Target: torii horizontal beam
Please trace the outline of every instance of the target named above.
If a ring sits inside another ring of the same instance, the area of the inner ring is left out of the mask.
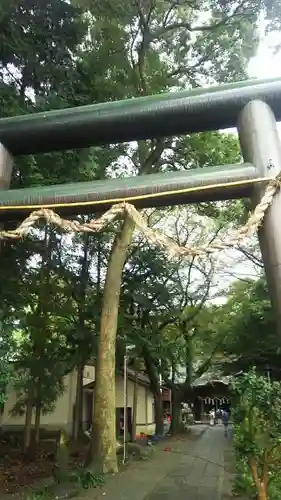
[[[171,93],[163,93],[158,95],[104,103],[25,115],[0,119],[0,141],[11,154],[16,155],[31,154],[81,148],[92,146],[177,135],[212,130],[235,127],[239,113],[249,101],[259,99],[267,102],[275,114],[277,120],[281,119],[281,78],[268,80],[251,80],[201,89],[196,89]]]
[[[33,210],[45,206],[65,214],[89,213],[104,211],[114,204],[126,201],[133,203],[137,208],[160,207],[190,203],[234,199],[251,196],[253,185],[256,184],[257,172],[254,166],[250,163],[238,164],[203,168],[185,171],[154,174],[136,177],[110,179],[102,181],[84,182],[68,184],[0,191],[0,221],[24,217]]]

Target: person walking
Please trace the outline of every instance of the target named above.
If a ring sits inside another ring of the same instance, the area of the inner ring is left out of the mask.
[[[229,419],[229,415],[227,411],[225,410],[223,410],[222,415],[222,420],[224,427],[224,434],[226,438],[228,435],[228,429]]]
[[[214,426],[215,424],[215,411],[213,408],[209,413],[210,422],[210,426]]]
[[[221,422],[221,416],[222,412],[221,409],[217,409],[216,414],[216,420],[217,424],[220,424]]]

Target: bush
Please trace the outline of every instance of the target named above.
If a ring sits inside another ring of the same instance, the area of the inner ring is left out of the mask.
[[[27,500],[50,500],[50,493],[45,487],[44,489],[33,491],[27,494],[26,499]]]
[[[65,484],[60,484],[61,488],[59,491],[56,483],[50,485],[30,492],[26,496],[26,500],[49,500],[55,498],[70,498],[78,493],[78,489],[84,488],[82,489],[94,488],[102,485],[105,483],[105,479],[103,475],[95,474],[89,470],[79,467],[76,471],[69,474]]]
[[[235,478],[233,489],[233,493],[238,496],[246,494],[250,498],[256,498],[256,490],[250,470],[248,465],[247,460],[243,459],[240,457],[236,457]]]
[[[81,467],[75,472],[71,475],[71,481],[76,483],[77,486],[84,489],[92,488],[100,486],[104,484],[105,483],[105,479],[103,475],[99,474],[95,474],[93,473],[89,470]]]
[[[277,480],[280,468],[281,434],[281,385],[278,381],[270,383],[266,378],[257,375],[254,369],[237,379],[234,385],[234,390],[236,402],[233,413],[233,418],[235,426],[234,442],[236,452],[238,473],[236,481],[236,486],[241,488],[242,484],[251,492],[252,487],[259,500],[272,500],[279,486]],[[279,500],[281,497],[281,491],[279,490]]]

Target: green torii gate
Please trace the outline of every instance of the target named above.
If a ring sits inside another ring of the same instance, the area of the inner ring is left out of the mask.
[[[0,222],[22,218],[36,208],[44,206],[55,208],[62,213],[72,213],[101,211],[120,201],[131,201],[138,207],[164,206],[205,201],[251,197],[254,207],[260,201],[268,178],[281,174],[281,147],[275,121],[281,119],[281,79],[239,82],[233,84],[126,100],[0,119],[0,190],[8,189],[12,170],[13,156],[48,152],[128,141],[214,130],[237,126],[244,163],[237,165],[228,165],[191,171],[149,175],[140,177],[80,183],[29,189],[1,191],[0,200]],[[259,239],[272,301],[276,315],[279,334],[281,339],[281,225],[278,220],[281,214],[281,193],[278,191],[265,217],[263,226],[259,232]],[[263,183],[256,181],[264,179]]]

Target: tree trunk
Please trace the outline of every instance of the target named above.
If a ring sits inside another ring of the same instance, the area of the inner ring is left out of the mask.
[[[136,370],[135,375],[134,385],[133,400],[133,412],[132,431],[132,441],[135,442],[136,440],[137,418],[137,414],[138,394],[138,375]]]
[[[39,403],[36,404],[35,421],[34,440],[35,443],[38,444],[40,439],[40,428],[41,410],[41,404]]]
[[[69,458],[68,441],[66,433],[64,429],[61,429],[60,438],[57,444],[56,455],[56,466],[54,470],[55,479],[58,484],[68,483],[69,479]]]
[[[181,410],[181,391],[178,390],[178,388],[173,388],[172,391],[172,415],[170,428],[170,432],[173,436],[174,435],[178,434],[180,432],[181,420],[180,422]]]
[[[156,391],[153,391],[154,395],[155,411],[155,423],[156,427],[155,430],[155,434],[158,436],[163,436],[164,434],[164,416],[162,398],[160,387],[158,387]]]
[[[88,259],[89,249],[89,233],[85,233],[83,236],[84,245],[83,250],[83,255],[80,273],[80,283],[78,297],[78,324],[77,326],[80,335],[83,339],[85,331],[85,307],[87,287],[89,284],[89,263]],[[74,410],[73,435],[74,440],[77,441],[82,431],[83,407],[83,375],[85,363],[88,353],[83,352],[83,349],[77,367],[76,390],[76,394]]]
[[[130,218],[126,215],[121,231],[115,240],[109,260],[104,290],[100,324],[100,334],[96,368],[96,384],[94,398],[94,410],[90,456],[90,461],[94,470],[100,473],[117,472],[118,470],[116,451],[116,414],[115,391],[115,362],[116,338],[120,292],[122,281],[122,273],[126,258],[128,248],[132,240],[134,225]]]
[[[33,392],[30,388],[29,391],[26,405],[25,420],[24,433],[24,437],[23,448],[24,452],[27,452],[30,446],[31,442],[31,430],[32,420],[33,400]]]
[[[152,357],[148,349],[144,345],[142,348],[142,353],[146,368],[146,371],[150,381],[151,390],[153,394],[154,398],[155,410],[155,422],[156,426],[155,433],[159,436],[163,436],[164,432],[164,414],[163,407],[161,390],[159,380],[159,376]]]
[[[265,485],[262,482],[258,487],[258,500],[268,500],[268,497]]]
[[[76,442],[77,441],[82,430],[82,426],[83,404],[83,379],[84,363],[80,363],[77,368],[77,377],[76,392],[75,409],[74,413],[73,434],[73,438]]]
[[[256,459],[252,457],[249,460],[250,467],[252,475],[253,478],[256,486],[256,488],[258,495],[258,500],[268,500],[267,483],[268,485],[268,476],[267,471],[264,475],[264,480],[260,480],[258,472],[258,468]]]

